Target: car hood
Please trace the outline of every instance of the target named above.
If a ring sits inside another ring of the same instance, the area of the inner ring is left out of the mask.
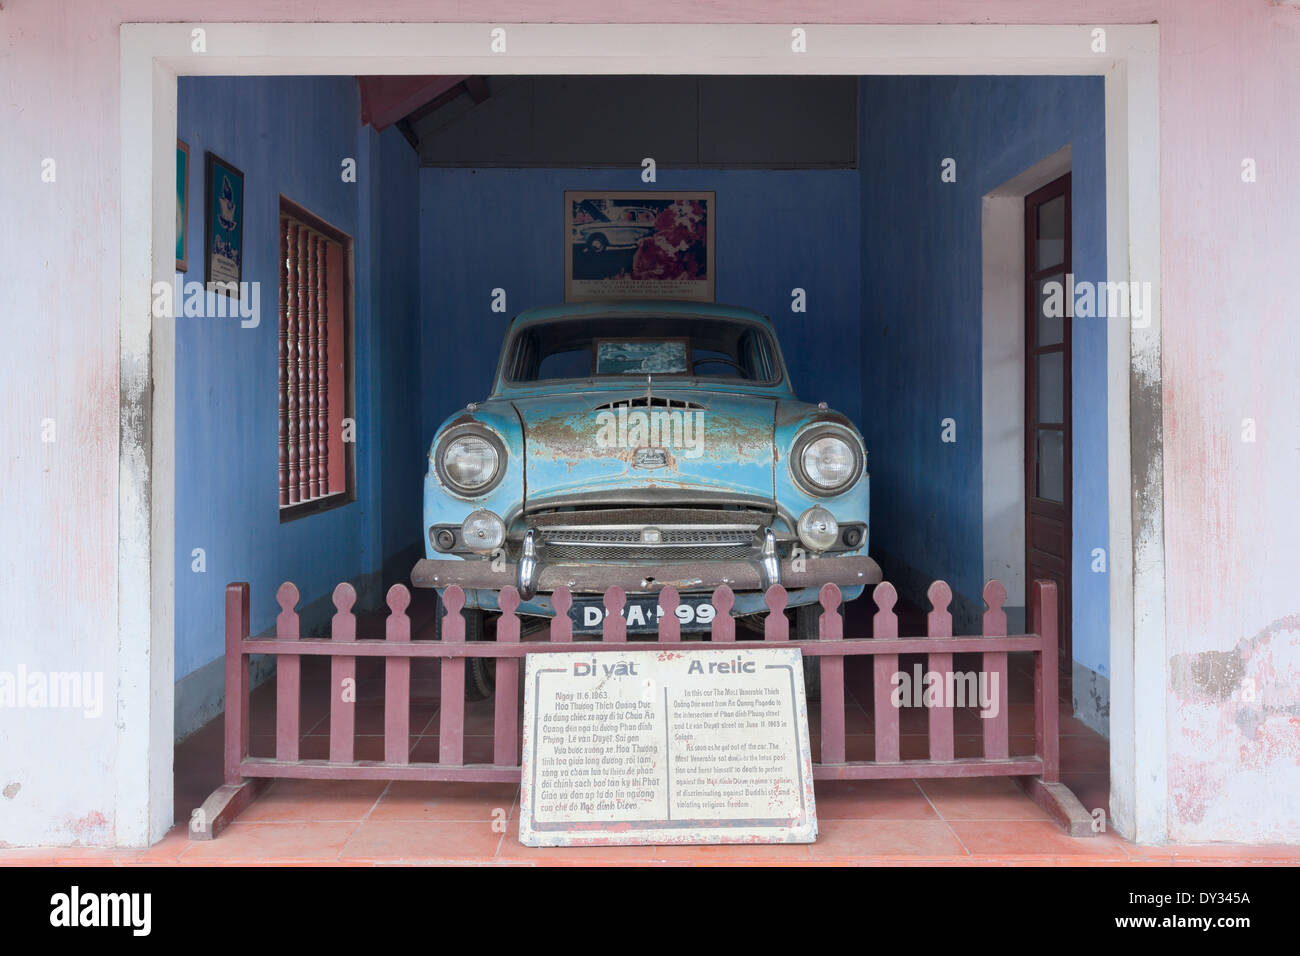
[[[621,490],[660,489],[774,497],[774,423],[777,397],[692,390],[654,389],[651,399],[644,388],[603,390],[512,399],[524,432],[526,501],[531,504],[553,498]]]

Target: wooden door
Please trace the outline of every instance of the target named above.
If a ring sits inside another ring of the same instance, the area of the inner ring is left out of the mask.
[[[1059,671],[1062,697],[1069,698],[1072,672],[1071,628],[1071,471],[1072,467],[1070,282],[1071,262],[1071,178],[1068,174],[1025,197],[1026,350],[1025,361],[1026,565],[1026,596],[1033,580],[1046,577],[1057,582],[1059,597]],[[1056,298],[1062,309],[1050,308],[1043,287],[1054,281],[1062,286]]]

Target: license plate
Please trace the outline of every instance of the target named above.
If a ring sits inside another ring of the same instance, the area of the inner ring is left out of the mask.
[[[626,630],[628,634],[652,634],[657,632],[659,619],[664,613],[655,596],[627,598],[622,614],[627,623]],[[708,631],[717,613],[708,596],[681,596],[675,613],[682,632]],[[576,598],[569,611],[573,634],[599,634],[607,612],[600,598]]]

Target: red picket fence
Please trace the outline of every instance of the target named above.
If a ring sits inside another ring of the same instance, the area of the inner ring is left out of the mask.
[[[512,586],[500,590],[496,641],[465,642],[464,592],[454,585],[443,595],[447,610],[440,641],[412,641],[408,590],[400,584],[390,588],[384,640],[357,640],[354,588],[344,582],[335,589],[331,639],[300,639],[296,586],[286,582],[276,594],[280,609],[274,638],[250,638],[249,585],[238,582],[227,587],[226,640],[225,782],[195,814],[190,833],[196,838],[214,838],[271,777],[451,781],[518,781],[520,770],[519,677],[524,654],[626,650],[625,593],[617,586],[604,593],[605,618],[599,640],[574,641],[568,611],[573,600],[566,588],[555,592],[548,640],[521,641],[517,591]],[[939,580],[931,585],[926,637],[899,637],[895,587],[885,581],[874,589],[875,613],[871,638],[844,638],[839,589],[830,583],[821,588],[820,640],[799,642],[802,655],[821,658],[820,759],[814,765],[815,780],[1011,776],[1073,835],[1091,834],[1090,817],[1059,779],[1057,679],[1057,592],[1052,581],[1034,581],[1030,605],[1032,634],[1006,635],[1005,588],[995,580],[984,587],[983,636],[952,637],[949,585]],[[954,654],[981,654],[989,688],[997,675],[997,715],[982,720],[983,754],[979,757],[955,757],[954,708],[951,701],[928,705],[928,758],[900,759],[900,709],[891,701],[900,654],[926,654],[929,671],[950,674]],[[355,760],[355,702],[339,691],[349,679],[356,682],[358,657],[384,657],[384,760]],[[465,763],[465,660],[472,657],[496,659],[492,764]],[[328,760],[300,758],[300,668],[303,655],[328,656],[331,681]],[[411,660],[432,657],[441,661],[437,762],[410,761]],[[873,661],[874,760],[846,760],[845,659],[868,655]],[[254,654],[277,656],[275,757],[249,756],[250,702],[249,657]],[[1034,755],[1011,756],[1008,698],[1008,652],[1031,652],[1034,656]],[[668,586],[658,594],[663,613],[652,646],[664,650],[700,649],[701,642],[681,640],[677,590]],[[790,641],[786,590],[774,585],[766,594],[765,642]],[[724,585],[713,593],[712,642],[736,642],[733,591]]]

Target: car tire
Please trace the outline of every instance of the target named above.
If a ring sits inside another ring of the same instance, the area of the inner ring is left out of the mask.
[[[796,607],[794,640],[817,640],[819,636],[819,620],[823,609],[819,603]],[[820,700],[821,692],[821,675],[819,658],[804,656],[803,663],[806,700]],[[842,601],[837,610],[843,618],[844,607]]]
[[[465,700],[473,702],[488,699],[493,695],[495,684],[495,671],[494,662],[487,658],[465,658]],[[465,636],[467,641],[482,641],[487,639],[486,630],[486,613],[480,609],[464,608],[462,612],[465,622]],[[442,640],[442,619],[446,612],[441,595],[438,595],[435,617],[435,639]]]
[[[601,234],[597,234],[588,238],[587,243],[588,251],[594,254],[599,254],[605,250],[608,244],[606,238]]]

